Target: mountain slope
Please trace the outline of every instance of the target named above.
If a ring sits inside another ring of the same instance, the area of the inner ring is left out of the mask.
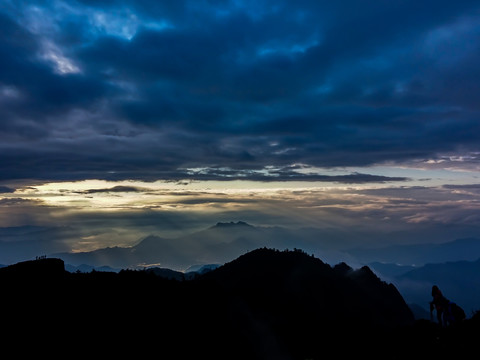
[[[412,323],[412,316],[395,287],[380,280],[366,267],[354,270],[344,263],[332,267],[300,251],[280,251],[268,249],[259,249],[245,254],[226,264],[205,274],[187,281],[168,280],[149,271],[124,270],[117,272],[68,273],[59,259],[44,259],[17,264],[0,269],[0,283],[6,296],[0,297],[0,308],[7,309],[2,318],[4,351],[14,350],[21,355],[30,349],[36,352],[42,346],[48,349],[49,355],[69,356],[72,348],[77,356],[106,355],[110,357],[149,356],[153,353],[161,357],[227,359],[324,359],[326,354],[336,353],[340,357],[367,356],[371,359],[385,359],[385,348],[394,352],[387,357],[400,359],[413,355],[445,355],[452,344],[462,344],[467,353],[475,349],[480,321],[469,321],[459,329],[438,329],[431,323]]]
[[[263,248],[252,251],[217,269],[204,275],[202,279],[214,280],[231,291],[237,291],[256,304],[259,298],[267,307],[274,303],[286,308],[295,304],[300,314],[307,303],[311,318],[329,325],[346,323],[378,325],[405,325],[413,320],[412,314],[395,287],[382,281],[367,267],[355,270],[345,264],[332,267],[318,259],[299,250],[293,251],[281,251]]]

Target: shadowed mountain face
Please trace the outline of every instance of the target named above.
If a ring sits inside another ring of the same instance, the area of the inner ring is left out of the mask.
[[[383,283],[367,266],[355,271],[344,263],[332,267],[318,259],[307,255],[301,251],[276,251],[268,249],[259,249],[244,255],[212,272],[205,274],[201,279],[215,281],[231,291],[238,293],[255,307],[260,307],[267,311],[272,304],[279,306],[278,311],[282,312],[294,307],[297,312],[294,318],[301,314],[311,322],[331,326],[347,323],[354,327],[377,326],[396,326],[409,324],[413,319],[410,311],[394,286]]]
[[[101,350],[124,355],[126,351],[136,351],[137,356],[148,354],[147,350],[182,358],[194,356],[203,358],[286,359],[320,358],[326,351],[336,351],[344,343],[355,344],[355,352],[371,352],[371,339],[379,340],[383,333],[412,325],[414,317],[394,286],[381,282],[367,267],[354,271],[346,263],[332,267],[300,251],[281,251],[266,249],[259,249],[245,254],[233,261],[188,281],[167,280],[149,271],[122,270],[118,273],[111,272],[69,273],[64,270],[62,260],[46,259],[21,263],[0,269],[0,281],[6,294],[2,299],[2,308],[10,309],[3,324],[11,330],[10,334],[22,333],[22,339],[47,348],[61,342],[65,347],[83,345],[77,351],[91,351],[94,343]]]

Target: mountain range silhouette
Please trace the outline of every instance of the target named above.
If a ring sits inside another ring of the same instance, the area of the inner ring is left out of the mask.
[[[66,252],[49,254],[49,256],[61,258],[68,264],[76,266],[87,264],[91,266],[109,266],[113,268],[132,268],[148,266],[160,266],[174,270],[183,271],[192,265],[228,262],[247,252],[257,248],[264,247],[279,249],[291,249],[296,247],[315,254],[329,264],[335,264],[342,261],[357,265],[375,262],[422,266],[427,263],[465,260],[474,261],[480,258],[480,239],[473,238],[456,240],[439,244],[418,244],[385,246],[380,248],[355,248],[340,246],[341,240],[335,241],[333,245],[328,238],[324,238],[319,230],[304,228],[295,230],[281,227],[268,227],[254,226],[242,221],[220,223],[205,229],[175,238],[165,238],[154,235],[147,236],[139,240],[135,245],[126,247],[110,247],[84,252]]]
[[[45,258],[17,263],[0,269],[0,282],[2,286],[1,308],[4,314],[2,321],[4,352],[9,346],[20,355],[38,348],[53,354],[84,356],[153,356],[183,359],[189,358],[256,359],[319,359],[334,353],[340,356],[368,356],[372,358],[385,358],[385,349],[395,352],[387,358],[403,358],[415,350],[415,354],[456,351],[458,346],[471,351],[475,345],[474,336],[480,331],[478,316],[474,316],[457,329],[439,329],[436,323],[415,321],[411,311],[394,285],[381,281],[367,266],[355,270],[343,262],[333,267],[300,250],[281,251],[267,248],[261,248],[246,253],[232,261],[189,280],[177,280],[160,276],[149,270],[123,270],[116,272],[71,273],[65,270],[63,261],[56,258]]]
[[[414,311],[415,317],[429,319],[430,288],[435,284],[439,285],[447,295],[465,309],[468,317],[475,311],[480,309],[480,284],[477,277],[480,255],[480,239],[474,238],[459,239],[443,243],[427,243],[383,246],[379,248],[345,248],[341,251],[333,249],[329,237],[325,238],[316,230],[311,228],[291,229],[280,227],[270,227],[254,226],[243,221],[220,222],[203,230],[172,239],[151,235],[141,239],[135,245],[128,247],[110,247],[87,252],[63,253],[50,254],[49,256],[63,259],[70,271],[94,269],[99,270],[142,269],[146,267],[178,279],[195,276],[195,273],[187,274],[191,267],[213,264],[224,264],[251,250],[262,247],[281,249],[290,249],[297,247],[314,254],[330,265],[345,262],[357,268],[367,265],[382,279],[393,283]],[[472,261],[470,268],[461,262]],[[338,239],[335,246],[343,242]],[[437,267],[430,265],[438,261]],[[428,273],[421,268],[428,267]]]

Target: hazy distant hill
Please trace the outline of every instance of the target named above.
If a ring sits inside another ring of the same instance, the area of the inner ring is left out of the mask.
[[[480,258],[480,239],[476,238],[466,238],[438,244],[433,243],[425,244],[397,245],[378,248],[356,248],[347,250],[348,253],[363,263],[380,262],[392,263],[406,265],[415,265],[420,266],[429,263],[441,263],[449,261],[458,261],[462,260],[473,261]]]
[[[448,299],[457,303],[465,310],[467,316],[471,316],[473,312],[480,310],[480,259],[473,261],[462,261],[431,264],[406,272],[405,274],[399,275],[392,280],[408,302],[416,303],[428,310],[428,302],[431,301],[431,287],[436,284]]]
[[[432,263],[417,267],[409,266],[401,266],[394,264],[373,262],[369,264],[373,271],[381,278],[394,284],[408,303],[417,307],[421,307],[424,311],[428,311],[431,298],[431,286],[438,285],[446,297],[460,305],[465,310],[467,317],[471,316],[473,312],[480,310],[480,258],[475,261],[453,261],[441,263]]]
[[[408,265],[399,265],[395,263],[384,263],[376,261],[367,264],[377,275],[384,279],[391,279],[397,276],[404,274],[409,271],[413,270],[417,267]]]
[[[174,239],[164,238],[152,235],[143,239],[133,247],[115,247],[105,248],[89,252],[73,253],[59,253],[51,255],[64,259],[66,263],[74,265],[87,264],[94,266],[110,266],[114,268],[133,268],[147,266],[156,266],[178,270],[184,270],[194,264],[224,263],[233,259],[248,251],[265,246],[273,248],[282,249],[297,247],[304,249],[313,249],[313,239],[315,239],[317,247],[321,247],[321,241],[312,236],[312,229],[306,229],[295,231],[282,228],[255,227],[239,220],[239,222],[219,223],[207,229]]]
[[[185,273],[191,272],[195,272],[201,274],[202,274],[215,269],[222,265],[220,264],[206,264],[204,265],[193,265],[186,269]]]
[[[84,263],[94,266],[110,266],[114,268],[134,268],[148,266],[155,266],[177,270],[183,270],[194,264],[203,264],[215,262],[224,262],[230,260],[244,252],[246,247],[250,247],[252,242],[260,241],[259,231],[254,227],[242,222],[225,224],[221,223],[208,229],[178,238],[170,239],[151,235],[143,239],[133,247],[110,247],[89,252],[71,253],[60,253],[51,255],[61,258],[66,262],[75,265]]]
[[[94,271],[115,272],[119,272],[121,269],[109,267],[110,266],[100,266],[96,267],[86,264],[81,264],[77,266],[76,266],[69,264],[65,264],[65,270],[69,272],[89,272]]]
[[[336,245],[328,235],[325,240],[321,235],[326,231],[307,228],[293,230],[279,227],[256,227],[238,220],[238,222],[220,223],[204,230],[173,239],[151,235],[139,241],[134,247],[110,247],[89,252],[73,253],[56,253],[50,255],[63,259],[66,263],[76,266],[83,264],[96,267],[107,266],[114,268],[128,268],[161,267],[183,272],[194,264],[224,263],[232,260],[244,253],[262,247],[267,247],[281,250],[299,248],[322,259],[332,265],[343,261],[357,267],[374,262],[378,262],[420,266],[426,263],[462,260],[475,260],[480,257],[480,238],[461,239],[440,244],[397,245],[380,248],[351,248],[341,251],[335,250],[333,246],[342,246],[340,239]],[[348,240],[343,240],[344,245],[351,242]]]

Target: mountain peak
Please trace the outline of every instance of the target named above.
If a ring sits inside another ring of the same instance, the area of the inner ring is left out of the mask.
[[[366,326],[377,327],[410,325],[413,321],[413,315],[401,295],[393,286],[382,281],[373,274],[367,266],[354,272],[346,263],[334,269],[319,259],[300,250],[288,250],[282,251],[269,248],[259,248],[246,253],[216,269],[203,275],[201,279],[218,283],[224,288],[239,294],[246,294],[246,301],[262,300],[258,303],[251,303],[251,306],[267,312],[271,304],[276,303],[280,309],[291,309],[292,320],[305,309],[310,310],[304,315],[331,330],[332,334],[338,331],[342,332],[344,321],[348,321],[351,330],[355,331]],[[345,304],[356,304],[351,306]]]
[[[239,221],[235,222],[231,221],[232,222],[219,222],[215,225],[211,227],[214,228],[223,228],[242,227],[249,227],[253,228],[253,226],[243,221]]]

